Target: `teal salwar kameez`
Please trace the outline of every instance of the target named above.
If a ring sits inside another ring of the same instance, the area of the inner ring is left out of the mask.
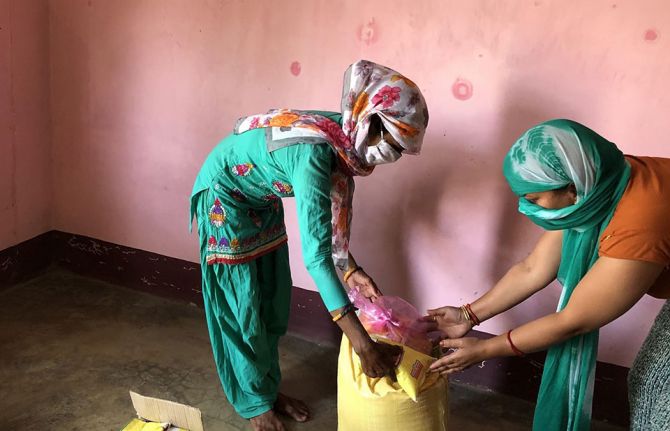
[[[329,310],[338,309],[349,302],[337,275],[331,254],[331,172],[336,162],[335,153],[328,144],[295,144],[268,152],[264,130],[258,129],[227,137],[210,154],[197,177],[191,199],[191,213],[196,215],[201,244],[202,288],[207,321],[216,365],[226,395],[241,417],[250,418],[271,410],[276,399],[280,377],[277,347],[278,339],[286,332],[290,305],[291,280],[283,209],[281,198],[295,196],[305,264]],[[327,114],[338,122],[340,114]]]
[[[235,133],[222,141],[207,158],[196,180],[191,197],[191,217],[196,214],[201,246],[202,288],[208,326],[216,365],[226,396],[242,418],[253,418],[273,409],[278,393],[280,378],[277,343],[287,328],[290,301],[291,281],[282,198],[295,197],[304,263],[330,312],[350,303],[335,270],[335,263],[343,270],[349,265],[349,237],[354,184],[353,177],[369,175],[377,164],[394,162],[402,153],[419,154],[428,121],[427,105],[416,84],[394,70],[361,59],[345,71],[341,113],[288,110],[276,110],[239,119],[235,127]],[[372,145],[369,134],[372,118],[380,121],[378,142]]]

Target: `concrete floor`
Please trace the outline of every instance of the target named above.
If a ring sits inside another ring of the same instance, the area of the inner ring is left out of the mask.
[[[206,431],[250,429],[248,423],[238,417],[226,401],[213,365],[203,311],[195,306],[156,297],[62,272],[54,271],[27,283],[0,292],[0,380],[3,384],[0,399],[0,430],[119,430],[135,415],[127,390],[192,405],[202,409]],[[284,378],[282,391],[307,401],[313,411],[314,420],[304,424],[288,423],[290,430],[336,431],[336,349],[288,336],[281,342],[281,362]],[[530,430],[533,408],[531,403],[459,385],[450,384],[450,429],[462,431]],[[594,422],[593,431],[611,431],[624,429]]]

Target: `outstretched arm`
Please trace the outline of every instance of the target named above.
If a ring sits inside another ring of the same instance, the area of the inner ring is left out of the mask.
[[[337,275],[331,254],[331,241],[330,162],[331,158],[330,149],[326,146],[303,144],[307,147],[298,145],[275,151],[275,157],[284,164],[293,186],[297,209],[304,262],[320,293],[326,307],[339,327],[349,339],[355,351],[360,357],[363,370],[370,377],[380,377],[391,372],[400,353],[400,349],[373,342],[352,310],[349,299]]]
[[[556,278],[561,259],[562,241],[563,235],[562,231],[547,231],[539,240],[532,252],[524,259],[512,267],[498,282],[491,290],[471,304],[471,308],[482,322],[509,309],[522,302],[540,290],[544,288]]]
[[[510,335],[514,345],[519,351],[527,353],[543,350],[554,344],[564,341],[572,337],[592,331],[605,325],[625,313],[644,295],[663,271],[663,265],[648,262],[601,257],[575,288],[566,307],[562,310],[533,321],[513,330]],[[480,340],[469,338],[442,341],[443,347],[459,349],[457,351],[444,357],[433,364],[432,370],[447,374],[461,370],[477,362],[497,356],[510,356],[515,354],[507,338],[507,333],[487,340]]]
[[[496,284],[491,290],[471,304],[471,309],[481,322],[486,320],[515,306],[546,286],[555,279],[560,265],[562,242],[562,231],[548,231],[540,238],[532,252],[524,259],[512,267]],[[466,334],[472,327],[471,323],[465,318],[458,307],[447,306],[428,311],[428,315],[422,319],[432,325],[432,329],[440,330],[444,335],[450,338],[458,338]]]

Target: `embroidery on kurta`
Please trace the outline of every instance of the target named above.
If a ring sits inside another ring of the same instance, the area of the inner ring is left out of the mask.
[[[232,167],[232,173],[237,176],[248,176],[251,172],[255,165],[251,163],[245,163],[243,164],[239,164]]]
[[[272,185],[275,190],[279,193],[283,195],[291,195],[293,192],[293,187],[289,184],[284,182],[278,181],[273,181]]]
[[[210,223],[214,226],[219,228],[222,227],[226,219],[226,214],[224,209],[221,204],[220,199],[216,198],[213,205],[210,210],[209,217]]]
[[[240,239],[235,237],[229,241],[225,238],[221,238],[217,241],[216,237],[212,235],[208,241],[207,254],[206,260],[208,264],[222,263],[227,264],[246,262],[275,249],[277,247],[287,241],[287,236],[285,231],[285,227],[282,222],[273,226],[250,237]]]

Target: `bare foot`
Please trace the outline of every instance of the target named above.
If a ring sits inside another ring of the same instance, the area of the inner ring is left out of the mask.
[[[251,417],[250,422],[254,431],[286,431],[286,429],[273,410],[270,410],[260,415],[252,418]]]
[[[290,397],[284,394],[279,393],[274,406],[276,412],[290,417],[298,422],[305,422],[311,418],[309,410],[305,403],[299,400]]]

